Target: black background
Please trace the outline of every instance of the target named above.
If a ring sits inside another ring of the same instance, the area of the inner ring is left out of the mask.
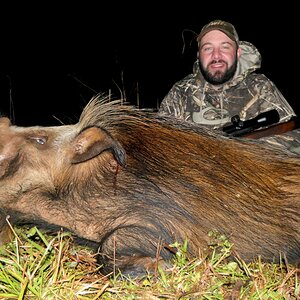
[[[15,124],[24,126],[33,125],[56,125],[77,121],[81,110],[95,93],[111,93],[113,98],[125,97],[127,101],[142,108],[157,108],[161,100],[175,82],[191,72],[197,49],[195,38],[205,23],[218,18],[234,23],[241,40],[245,40],[254,44],[262,54],[262,72],[274,82],[298,114],[299,109],[298,104],[299,41],[298,24],[299,17],[293,17],[298,10],[287,3],[260,8],[263,3],[245,2],[220,4],[214,2],[197,4],[186,2],[179,5],[163,3],[145,2],[138,4],[97,2],[92,5],[68,3],[60,4],[40,2],[40,4],[20,4],[2,9],[1,24],[0,112],[11,117]]]

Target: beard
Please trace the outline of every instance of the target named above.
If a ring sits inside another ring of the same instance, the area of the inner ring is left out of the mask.
[[[222,84],[232,79],[236,71],[237,67],[238,60],[236,58],[235,60],[231,67],[230,67],[224,72],[218,71],[213,74],[209,71],[208,70],[203,68],[203,66],[199,60],[199,63],[200,71],[201,71],[205,80],[211,84],[216,85]],[[227,63],[219,59],[219,61],[213,61],[210,63],[215,63],[220,62]]]

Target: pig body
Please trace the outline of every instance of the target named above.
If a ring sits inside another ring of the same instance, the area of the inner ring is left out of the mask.
[[[278,262],[282,256],[290,263],[298,265],[300,258],[300,161],[298,156],[258,141],[226,138],[207,129],[142,111],[129,106],[94,98],[85,108],[77,124],[52,127],[20,127],[11,125],[7,118],[0,118],[0,209],[8,215],[15,224],[27,222],[51,227],[64,228],[95,245],[98,252],[99,263],[103,265],[103,273],[110,273],[114,268],[126,274],[138,275],[148,269],[153,269],[158,260],[167,261],[174,253],[168,245],[188,239],[189,253],[194,256],[207,247],[209,231],[214,230],[227,236],[242,259],[249,261],[259,256],[266,262]]]

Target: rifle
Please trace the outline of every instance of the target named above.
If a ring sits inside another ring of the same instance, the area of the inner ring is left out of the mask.
[[[278,123],[280,119],[279,114],[276,109],[274,109],[260,114],[254,118],[245,121],[241,121],[238,115],[233,116],[231,119],[232,124],[222,128],[223,132],[229,136],[236,137],[242,137],[254,139],[258,139],[264,137],[281,134],[295,129],[300,127],[300,119],[294,116],[289,120],[284,122]]]

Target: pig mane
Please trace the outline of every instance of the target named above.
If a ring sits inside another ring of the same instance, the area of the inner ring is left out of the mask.
[[[101,95],[92,98],[85,107],[82,112],[78,124],[78,129],[82,130],[87,127],[97,126],[108,131],[113,135],[117,135],[126,130],[135,130],[139,133],[144,130],[143,137],[146,137],[148,130],[152,136],[155,128],[158,131],[164,128],[167,131],[174,132],[176,131],[194,133],[220,141],[228,140],[228,138],[215,131],[200,125],[191,123],[168,116],[159,114],[153,110],[149,109],[140,109],[126,102],[125,103],[120,100],[111,100]],[[127,138],[128,134],[126,134],[125,139]]]

